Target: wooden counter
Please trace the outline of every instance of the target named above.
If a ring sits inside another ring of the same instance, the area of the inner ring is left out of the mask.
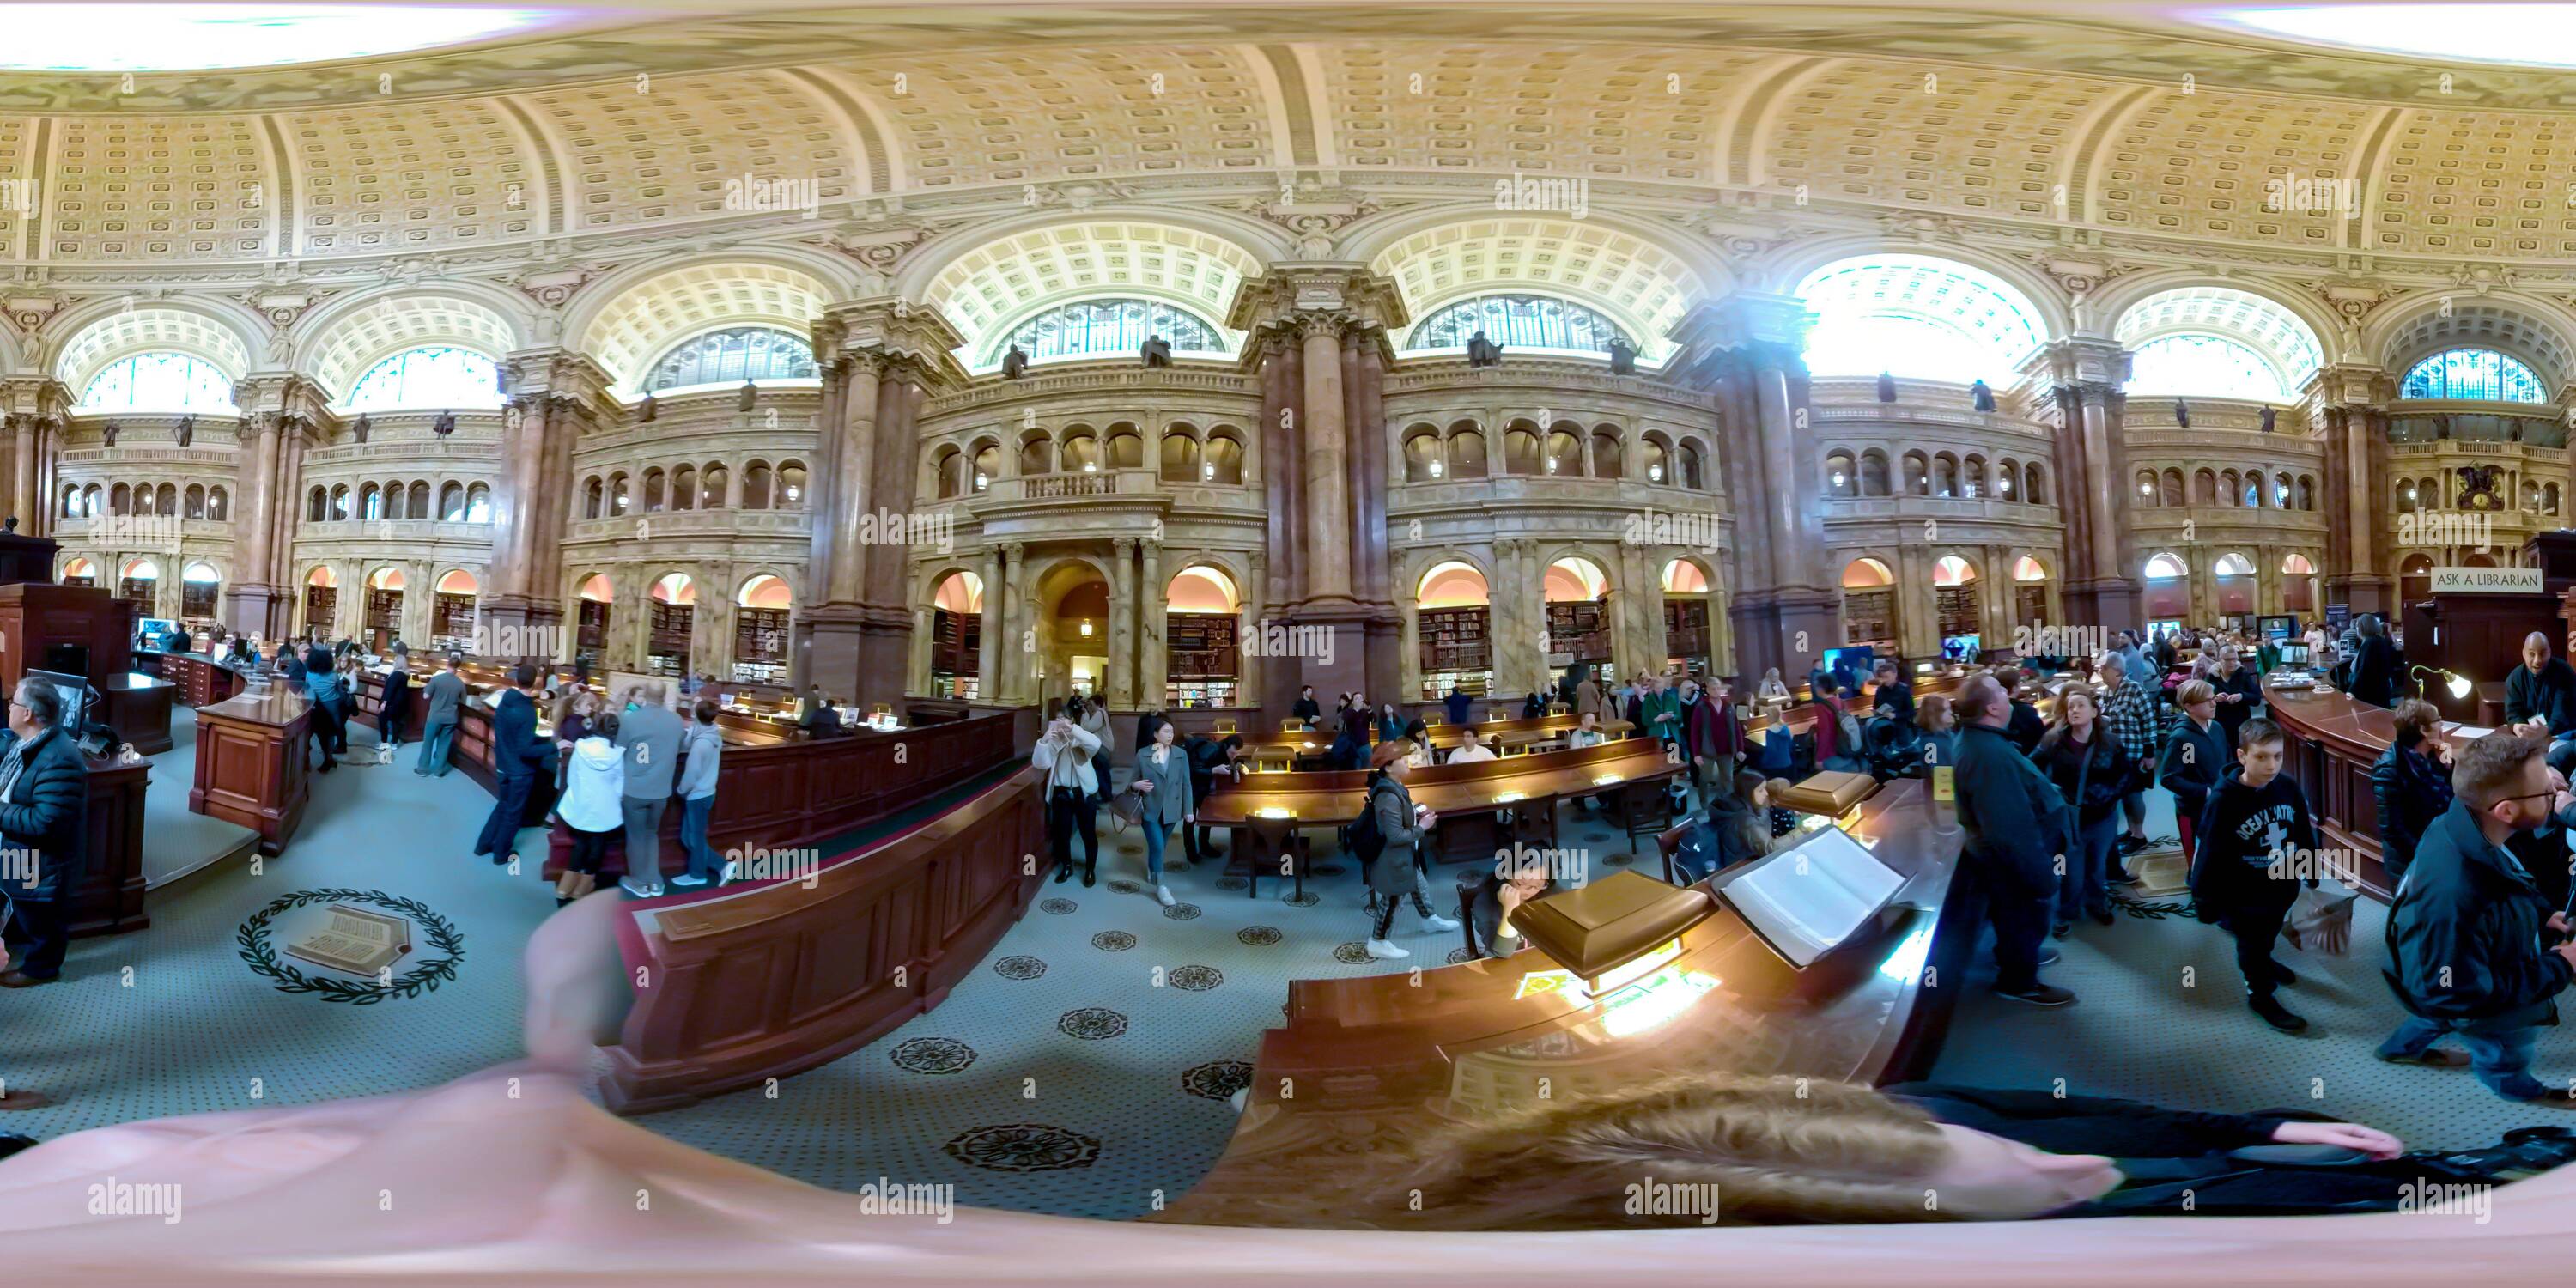
[[[189,809],[252,829],[259,834],[258,848],[263,855],[277,856],[299,825],[310,795],[307,742],[312,702],[302,694],[274,684],[197,710],[196,776],[189,798]]]
[[[2277,689],[2265,686],[2265,699],[2272,719],[2284,729],[2289,741],[2285,771],[2302,786],[2326,846],[2348,847],[2356,853],[2360,888],[2383,902],[2393,897],[2393,886],[2380,859],[2376,797],[2371,780],[2372,767],[2394,738],[2394,719],[2390,710],[2357,701],[2343,693]]]
[[[1554,716],[1528,720],[1514,720],[1468,726],[1438,725],[1427,727],[1426,736],[1434,749],[1445,754],[1463,745],[1470,727],[1488,744],[1498,743],[1506,752],[1546,744],[1561,744],[1580,723],[1578,716]],[[1297,733],[1244,734],[1243,758],[1258,763],[1322,760],[1336,740],[1330,728]],[[1623,719],[1601,720],[1597,729],[1610,740],[1626,738],[1635,728]]]
[[[241,673],[198,653],[174,654],[150,650],[138,650],[133,654],[135,671],[169,681],[175,686],[177,699],[193,707],[208,706],[237,695],[245,686]]]
[[[1353,1161],[1443,1120],[1478,1120],[1525,1108],[1540,1098],[1631,1086],[1668,1073],[1719,1069],[1877,1084],[1921,1075],[1937,1054],[1958,989],[1933,986],[1936,980],[1960,980],[1977,931],[1950,880],[1964,836],[1949,805],[1932,802],[1919,781],[1891,783],[1865,804],[1855,834],[1873,840],[1878,858],[1907,879],[1880,925],[1799,972],[1774,955],[1730,908],[1684,932],[1672,969],[1712,976],[1716,985],[1659,1022],[1549,991],[1516,998],[1524,975],[1555,968],[1533,949],[1508,960],[1289,984],[1286,1023],[1263,1034],[1244,1114],[1216,1167],[1168,1210],[1146,1220],[1194,1224],[1304,1224],[1319,1205],[1300,1197],[1343,1184]]]
[[[74,937],[119,934],[147,928],[151,922],[145,911],[146,882],[141,865],[145,822],[144,799],[151,765],[140,762],[128,766],[92,756],[88,761],[85,851],[82,871],[73,886],[68,932]]]
[[[1024,859],[1047,849],[1038,780],[1033,771],[1016,775],[946,813],[865,849],[829,858],[812,881],[742,886],[633,904],[620,929],[631,978],[642,979],[601,1089],[608,1108],[627,1115],[674,1107],[829,1063],[936,1006],[1025,912],[1045,876]]]
[[[115,730],[119,738],[146,756],[170,750],[175,744],[170,732],[171,710],[180,687],[169,680],[134,672],[122,672],[105,677],[97,686],[102,696],[97,718]]]

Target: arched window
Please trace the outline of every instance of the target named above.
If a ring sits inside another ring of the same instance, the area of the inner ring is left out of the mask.
[[[583,518],[588,519],[597,519],[603,517],[604,495],[603,481],[598,476],[592,476],[585,482],[584,489]]]
[[[1974,499],[1986,496],[1986,462],[1981,456],[1971,455],[1964,461],[1961,496]]]
[[[1582,438],[1576,433],[1559,429],[1547,435],[1544,471],[1551,475],[1565,477],[1581,477],[1584,473],[1584,450]]]
[[[108,494],[108,511],[111,516],[117,517],[126,516],[132,513],[132,495],[130,485],[123,483],[118,483],[113,485]],[[317,499],[321,494],[317,488]]]
[[[1065,471],[1071,473],[1096,473],[1100,469],[1101,459],[1098,436],[1086,427],[1069,431],[1062,444],[1061,455]]]
[[[1670,484],[1673,480],[1670,446],[1660,433],[1649,432],[1643,439],[1643,454],[1647,480],[1651,483]]]
[[[1506,430],[1504,437],[1505,474],[1538,474],[1541,469],[1541,441],[1533,428],[1524,421]]]
[[[1931,484],[1928,458],[1920,451],[1909,451],[1902,458],[1903,487],[1906,495],[1921,496],[1931,495]]]
[[[968,477],[972,490],[977,493],[986,491],[993,480],[999,477],[1002,457],[999,445],[989,440],[977,444],[973,453]],[[750,477],[746,476],[746,508],[762,508],[750,501]],[[765,478],[762,495],[766,494]]]
[[[178,351],[135,354],[112,363],[92,377],[79,398],[79,411],[125,410],[159,412],[203,411],[233,413],[233,382],[216,365]]]
[[[1042,433],[1035,433],[1024,438],[1020,449],[1019,470],[1023,477],[1039,476],[1052,472],[1052,440]],[[1168,451],[1169,437],[1166,441]]]
[[[765,461],[753,460],[746,465],[742,505],[747,510],[762,510],[770,508],[770,498],[772,478],[771,467]],[[988,454],[996,449],[986,447]]]
[[[1489,468],[1488,451],[1485,434],[1471,422],[1462,428],[1454,426],[1448,442],[1448,476],[1454,479],[1478,479],[1487,477]]]
[[[1416,427],[1408,432],[1403,441],[1401,455],[1404,463],[1405,481],[1409,483],[1426,483],[1439,480],[1444,474],[1443,445],[1435,428],[1426,425]]]
[[[700,472],[700,487],[698,508],[702,510],[724,509],[728,501],[729,473],[725,466],[718,462],[708,462]]]
[[[1686,440],[1679,446],[1679,460],[1682,487],[1692,490],[1704,490],[1701,449],[1695,440]]]
[[[359,495],[359,513],[361,518],[370,521],[385,519],[383,499],[377,484],[367,483],[361,487]]]
[[[2269,402],[2291,402],[2292,394],[2284,388],[2280,374],[2255,349],[2226,337],[2203,334],[2172,334],[2150,341],[2133,351],[2131,377],[2125,388],[2130,395],[2187,395]]]
[[[164,483],[156,489],[153,513],[158,516],[173,517],[178,516],[178,492],[174,484]]]
[[[323,522],[326,516],[327,494],[324,488],[317,485],[309,492],[307,522]]]
[[[661,512],[666,508],[665,474],[662,470],[656,467],[647,469],[642,476],[643,498],[643,510],[646,514]]]
[[[478,481],[468,487],[466,496],[465,521],[472,523],[487,523],[491,522],[489,486]]]
[[[808,339],[775,327],[746,326],[729,328],[700,335],[676,346],[654,364],[642,387],[648,392],[702,385],[738,385],[746,381],[815,378],[818,369]]]
[[[1958,466],[1955,458],[1946,453],[1941,453],[1934,456],[1931,492],[1934,497],[1953,498],[1958,497]]]
[[[406,488],[400,481],[390,481],[385,484],[382,490],[383,497],[384,517],[393,520],[401,520],[409,517],[406,508]]]
[[[408,488],[408,503],[406,507],[407,517],[414,519],[428,519],[432,517],[430,502],[430,487],[426,481],[413,481]]]
[[[84,516],[94,518],[99,514],[101,503],[101,488],[94,483],[87,486],[83,492],[82,503]]]
[[[448,522],[460,522],[464,520],[465,509],[463,484],[451,481],[442,486],[439,493],[439,519]]]
[[[1836,450],[1825,458],[1826,494],[1829,498],[1846,499],[1857,496],[1857,470],[1853,459],[1847,452]]]
[[[799,462],[791,460],[782,463],[778,469],[776,507],[782,509],[803,508],[806,503],[806,468]]]
[[[1998,388],[2009,380],[2017,363],[2044,340],[2037,309],[2016,289],[1996,276],[1964,264],[1919,255],[1871,255],[1831,263],[1806,277],[1795,292],[1820,319],[1810,332],[1805,357],[1810,370],[1821,375],[1875,375],[1885,370],[1897,376],[1965,383],[1979,378]]]
[[[2401,383],[2401,399],[2465,399],[2539,404],[2547,399],[2540,380],[2527,364],[2489,349],[2459,348],[2428,356],[2410,367]]]
[[[2187,575],[2187,569],[2181,561],[2170,554],[2159,553],[2152,556],[2144,566],[2144,577],[2153,580],[2179,578]]]
[[[348,520],[351,516],[349,489],[345,484],[335,486],[331,489],[329,519],[335,522]]]
[[[1883,451],[1873,448],[1864,450],[1859,463],[1860,495],[1871,497],[1885,497],[1890,495],[1890,478],[1888,461]]]
[[[478,408],[491,410],[501,406],[497,362],[482,353],[451,346],[423,346],[397,353],[373,365],[354,385],[345,407],[350,410]]]
[[[2151,469],[2142,469],[2137,472],[2136,481],[2141,505],[2151,506],[2156,504],[2157,490],[2155,480],[2155,472]]]
[[[2026,504],[2041,505],[2048,504],[2045,489],[2043,467],[2036,463],[2026,463],[2023,468],[2023,499]]]
[[[205,508],[206,494],[203,485],[192,483],[185,491],[183,504],[182,517],[186,519],[199,520],[206,518]]]
[[[1597,427],[1592,434],[1593,475],[1597,477],[1616,479],[1625,478],[1622,442],[1616,431],[1608,427]]]
[[[1606,354],[1612,341],[1627,343],[1633,351],[1641,347],[1607,316],[1584,306],[1556,298],[1523,294],[1496,294],[1464,300],[1439,309],[1411,330],[1405,346],[1406,351],[1463,349],[1475,332],[1482,330],[1490,341],[1503,346]]]
[[[1016,344],[1034,361],[1102,355],[1134,356],[1150,336],[1160,335],[1175,355],[1194,354],[1221,358],[1229,351],[1216,327],[1190,312],[1159,301],[1137,298],[1111,298],[1071,302],[1046,310],[1020,323],[992,346],[986,356],[987,363],[998,364],[1009,348]]]
[[[941,448],[935,459],[933,469],[934,495],[943,499],[959,496],[963,486],[963,453],[953,446]]]
[[[1111,427],[1107,438],[1105,469],[1137,469],[1143,467],[1143,437],[1132,424],[1122,422]]]

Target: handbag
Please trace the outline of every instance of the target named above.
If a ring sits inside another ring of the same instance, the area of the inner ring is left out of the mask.
[[[2357,894],[2337,881],[2321,880],[2316,887],[2301,887],[2281,931],[2293,947],[2340,956],[2348,951]]]

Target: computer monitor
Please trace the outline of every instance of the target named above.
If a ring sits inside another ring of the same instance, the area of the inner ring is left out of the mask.
[[[31,669],[24,673],[26,679],[39,680],[50,684],[62,699],[63,713],[58,727],[75,733],[84,727],[89,710],[90,686],[85,676],[55,671]]]

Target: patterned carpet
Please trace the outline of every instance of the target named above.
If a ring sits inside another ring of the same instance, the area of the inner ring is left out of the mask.
[[[1278,1023],[1290,979],[1394,971],[1446,961],[1460,936],[1422,932],[1409,908],[1396,922],[1409,961],[1376,963],[1357,952],[1366,927],[1358,875],[1326,839],[1303,906],[1271,880],[1254,899],[1216,863],[1169,874],[1180,907],[1161,909],[1142,888],[1142,841],[1103,837],[1100,885],[1048,884],[1035,908],[940,1008],[837,1063],[782,1082],[774,1099],[754,1090],[639,1120],[675,1139],[822,1186],[848,1190],[879,1180],[955,1183],[961,1203],[1104,1219],[1136,1216],[1186,1191],[1224,1149],[1262,1029]],[[257,877],[236,860],[153,893],[150,931],[75,945],[65,984],[0,996],[0,1078],[51,1103],[0,1117],[0,1128],[44,1137],[137,1118],[425,1087],[518,1054],[519,949],[553,904],[533,874],[512,879],[467,854],[489,797],[460,774],[438,781],[411,774],[398,768],[355,767],[321,778],[302,835]],[[2202,1107],[2310,1106],[2372,1122],[2421,1145],[2474,1145],[2535,1116],[2491,1098],[2464,1072],[2387,1067],[2368,1054],[2398,1014],[2376,977],[2380,918],[2366,905],[2349,959],[2283,952],[2307,981],[2286,996],[2317,1025],[2307,1038],[2280,1037],[2244,1012],[2226,940],[2185,917],[2135,915],[2109,928],[2080,926],[2050,976],[2080,993],[2077,1007],[2044,1012],[1998,1002],[1972,980],[1937,1077],[1999,1085],[2053,1086]],[[261,942],[288,969],[285,900],[364,903],[380,895],[427,911],[391,986],[351,996],[285,991],[259,968]],[[1569,813],[1562,843],[1590,850],[1604,872],[1628,861],[1616,832]],[[2555,1031],[2542,1043],[2541,1076],[2576,1072],[2576,1038]],[[431,942],[432,918],[453,928],[456,949]],[[2173,831],[2161,806],[2149,831]]]

